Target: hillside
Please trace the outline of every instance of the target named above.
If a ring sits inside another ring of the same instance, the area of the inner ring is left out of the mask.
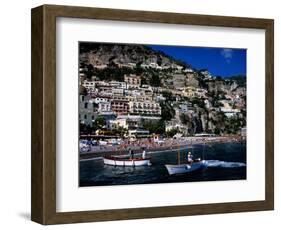
[[[112,44],[108,43],[80,43],[80,60],[85,60],[86,63],[94,65],[119,65],[128,65],[129,62],[132,65],[142,64],[145,65],[149,65],[153,63],[163,67],[177,67],[177,65],[184,67],[186,67],[186,65],[159,51],[156,51],[147,46],[141,45]]]
[[[138,88],[139,92],[147,87],[150,90],[154,101],[160,100],[161,111],[161,116],[167,128],[169,126],[173,127],[179,123],[181,128],[180,132],[195,133],[208,132],[217,134],[224,133],[238,133],[241,127],[244,127],[246,123],[246,76],[235,76],[228,78],[218,76],[214,76],[206,69],[197,70],[191,67],[188,63],[184,63],[169,56],[162,52],[156,51],[145,45],[135,45],[99,43],[80,43],[79,50],[79,58],[81,83],[85,80],[106,82],[115,81],[124,82],[124,76],[134,74],[140,78],[141,82]],[[125,97],[133,93],[129,89],[121,95]],[[80,92],[88,93],[82,86]]]

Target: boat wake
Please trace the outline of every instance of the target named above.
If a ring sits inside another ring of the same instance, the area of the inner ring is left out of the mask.
[[[214,167],[223,168],[233,168],[242,167],[246,167],[246,164],[241,162],[229,162],[217,160],[206,160],[207,166],[208,167],[212,168],[212,167],[216,168]]]

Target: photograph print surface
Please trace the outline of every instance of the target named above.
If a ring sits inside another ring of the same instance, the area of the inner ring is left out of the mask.
[[[79,42],[79,68],[78,72],[79,84],[79,147],[79,186],[93,186],[188,182],[231,180],[246,180],[246,111],[246,91],[247,75],[246,71],[247,49],[158,45],[100,43],[90,42]]]

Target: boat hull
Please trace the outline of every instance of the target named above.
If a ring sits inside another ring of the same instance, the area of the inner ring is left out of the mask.
[[[171,165],[165,165],[165,166],[168,171],[169,175],[180,174],[188,173],[204,169],[207,165],[206,161],[202,160],[204,161],[197,162],[190,164]]]
[[[127,159],[109,158],[105,157],[103,158],[104,164],[108,165],[117,166],[121,166],[125,167],[126,166],[131,167],[146,166],[150,166],[151,164],[150,160],[149,158],[143,159],[139,158],[133,159]]]

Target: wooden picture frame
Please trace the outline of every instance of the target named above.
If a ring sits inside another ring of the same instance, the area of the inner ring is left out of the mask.
[[[83,222],[133,219],[208,214],[266,210],[273,210],[274,206],[274,72],[274,21],[270,19],[263,19],[217,16],[137,11],[81,7],[46,5],[32,9],[32,160],[32,193],[31,220],[43,224],[57,224]],[[264,29],[266,36],[265,52],[266,80],[266,115],[266,126],[265,175],[266,179],[265,186],[265,201],[257,201],[191,205],[121,209],[94,211],[64,212],[56,212],[56,21],[57,17],[131,21],[132,22],[167,23],[210,26],[246,28]]]

